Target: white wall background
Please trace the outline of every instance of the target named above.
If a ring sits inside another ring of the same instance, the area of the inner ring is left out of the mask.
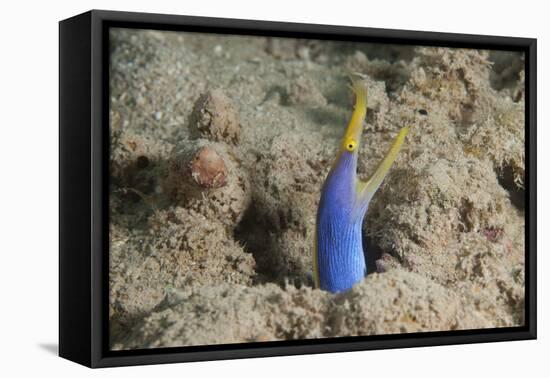
[[[545,126],[548,106],[550,33],[548,11],[541,1],[499,1],[494,3],[466,0],[445,3],[441,1],[369,1],[355,2],[344,0],[304,3],[294,0],[251,1],[237,0],[226,1],[220,0],[200,1],[87,0],[74,2],[6,1],[1,4],[0,41],[0,294],[0,375],[5,377],[28,376],[78,377],[83,376],[167,377],[171,376],[266,377],[297,376],[352,377],[440,377],[493,376],[499,377],[538,376],[550,373],[550,332],[547,320],[549,312],[548,288],[549,260],[545,255],[550,245],[547,232],[550,205],[546,193],[550,188],[546,163],[550,165],[549,132]],[[98,371],[88,370],[56,356],[57,333],[58,161],[58,73],[58,21],[91,8],[316,23],[434,31],[519,36],[538,38],[538,65],[539,205],[538,210],[539,254],[539,341],[531,341],[288,357],[110,369]]]

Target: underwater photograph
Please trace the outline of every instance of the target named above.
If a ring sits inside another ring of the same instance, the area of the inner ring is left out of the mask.
[[[523,52],[172,31],[109,28],[109,326],[109,350],[122,350],[315,339],[525,326],[525,58]]]

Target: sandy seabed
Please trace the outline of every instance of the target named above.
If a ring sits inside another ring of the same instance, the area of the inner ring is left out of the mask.
[[[109,311],[112,350],[346,336],[519,326],[524,324],[524,199],[524,55],[507,52],[203,34],[111,29],[110,94],[111,169],[110,200]],[[364,178],[376,167],[401,127],[410,126],[410,132],[396,162],[369,206],[363,229],[369,275],[349,292],[335,295],[312,288],[311,272],[315,218],[322,183],[330,168],[353,107],[353,96],[347,84],[347,73],[358,72],[368,77],[369,105],[359,158],[359,173]]]

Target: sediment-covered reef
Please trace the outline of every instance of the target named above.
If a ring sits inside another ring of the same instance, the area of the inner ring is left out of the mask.
[[[505,52],[303,40],[113,29],[111,36],[110,90],[111,174],[110,201],[111,210],[109,272],[111,348],[122,349],[360,335],[515,326],[524,323],[524,56]],[[350,291],[336,296],[313,288],[311,276],[315,221],[321,186],[333,160],[353,106],[353,96],[347,85],[347,72],[367,74],[369,105],[359,158],[359,173],[366,177],[383,156],[401,126],[411,127],[400,155],[370,205],[363,228],[370,274]]]

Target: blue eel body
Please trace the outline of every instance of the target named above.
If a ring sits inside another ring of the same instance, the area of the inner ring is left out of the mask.
[[[320,289],[335,292],[345,291],[350,288],[367,274],[365,259],[362,242],[362,224],[369,203],[358,204],[348,199],[356,198],[355,178],[351,173],[355,174],[357,163],[357,154],[353,154],[346,151],[341,156],[337,164],[329,174],[323,187],[317,217],[317,242]]]
[[[366,86],[363,80],[353,80],[353,87],[356,97],[355,108],[334,163],[323,185],[317,213],[314,258],[314,278],[316,287],[334,293],[347,291],[367,275],[365,248],[362,241],[362,225],[370,200],[379,187],[397,156],[408,130],[406,127],[402,128],[388,152],[373,174],[364,182],[357,178],[358,151],[366,112]]]

